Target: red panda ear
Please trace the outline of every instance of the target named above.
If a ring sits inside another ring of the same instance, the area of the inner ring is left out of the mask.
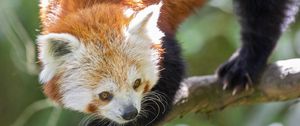
[[[147,35],[146,36],[152,39],[155,38],[160,39],[163,35],[163,34],[158,27],[158,22],[160,13],[161,5],[162,7],[162,2],[159,2],[161,3],[155,5],[151,5],[140,11],[135,15],[133,17],[128,26],[128,32],[131,34],[139,35],[143,36]]]
[[[37,40],[38,42],[40,54],[39,52],[39,58],[42,63],[43,63],[43,69],[40,75],[40,81],[44,83],[45,83],[52,79],[53,77],[56,73],[56,69],[69,58],[73,56],[74,54],[73,52],[78,49],[80,44],[79,40],[75,37],[69,34],[63,33],[59,34],[55,33],[49,33],[51,34],[44,35],[40,35]]]

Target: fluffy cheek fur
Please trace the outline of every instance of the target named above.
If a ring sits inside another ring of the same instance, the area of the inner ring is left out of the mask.
[[[79,111],[83,112],[87,112],[87,108],[92,101],[93,99],[93,94],[92,94],[90,89],[88,89],[81,87],[75,87],[68,91],[64,91],[62,99],[61,98],[63,105],[67,108],[68,108]]]

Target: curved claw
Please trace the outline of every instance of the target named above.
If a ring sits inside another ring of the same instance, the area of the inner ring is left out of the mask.
[[[235,96],[238,90],[239,89],[235,88],[234,89],[232,93],[233,96]]]
[[[228,81],[224,81],[223,86],[223,88],[221,89],[226,90],[228,87]]]
[[[248,82],[245,86],[245,90],[248,91],[250,88]]]
[[[250,86],[253,85],[253,82],[249,74],[250,73],[246,73],[246,77],[248,82],[248,84],[245,85],[248,85],[249,83]]]

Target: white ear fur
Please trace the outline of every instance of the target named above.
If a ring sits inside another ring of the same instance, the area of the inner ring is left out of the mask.
[[[40,0],[40,7],[45,8],[48,6],[51,1],[49,0]]]
[[[40,74],[40,82],[45,83],[52,79],[54,75],[55,75],[57,71],[57,67],[64,62],[64,60],[71,56],[72,52],[79,48],[80,43],[78,39],[72,35],[65,33],[49,33],[51,34],[42,35],[38,36],[37,41],[38,41],[39,49],[39,59],[42,61],[43,65],[43,69]],[[58,51],[63,51],[61,52]]]
[[[160,10],[162,6],[162,2],[158,3],[160,4],[157,4],[149,6],[142,10],[137,13],[130,22],[128,28],[128,33],[142,35],[142,36],[147,35],[146,37],[153,40],[153,41],[157,41],[152,39],[161,39],[164,35],[160,30],[158,27],[158,21],[160,13]]]

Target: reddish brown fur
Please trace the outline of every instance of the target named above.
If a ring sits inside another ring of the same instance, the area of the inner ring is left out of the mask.
[[[108,44],[109,44],[107,39],[110,39],[107,37],[116,37],[120,35],[121,35],[121,31],[124,25],[126,25],[128,22],[124,16],[120,5],[114,5],[100,4],[94,6],[90,8],[84,9],[79,12],[75,14],[70,14],[61,18],[56,24],[49,27],[45,28],[45,32],[62,33],[69,33],[74,35],[79,38],[84,40],[84,42],[96,42],[93,40],[101,40],[102,43],[101,43],[103,47],[107,46],[102,44]],[[94,13],[101,12],[101,16],[100,14],[98,15]],[[91,14],[95,14],[96,15],[89,15]]]
[[[90,104],[89,104],[86,110],[88,113],[96,113],[98,109],[98,105],[97,107],[96,105],[92,103]]]
[[[59,84],[58,86],[59,82],[58,84],[60,77],[58,76],[54,76],[56,77],[52,77],[54,78],[52,79],[46,84],[45,84],[43,88],[44,88],[44,93],[51,99],[59,103],[60,103],[61,95],[59,89]]]
[[[143,93],[149,92],[150,91],[149,82],[145,82],[145,85],[143,89]]]
[[[98,108],[99,106],[103,106],[109,103],[109,101],[102,101],[97,97],[95,97],[93,101],[87,106],[86,111],[86,112],[91,113],[96,113],[98,110],[99,112]]]
[[[52,2],[48,7],[47,9],[41,9],[41,16],[44,30],[43,31],[47,33],[48,29],[51,25],[50,20],[46,18],[48,14],[57,15],[60,17],[58,18],[63,18],[67,15],[73,12],[79,11],[83,9],[88,8],[95,5],[100,3],[102,4],[106,4],[110,3],[110,5],[115,4],[120,6],[117,7],[128,7],[132,8],[136,10],[140,10],[152,4],[154,4],[159,2],[162,0],[52,0]],[[198,8],[204,4],[206,0],[163,0],[163,4],[159,21],[159,26],[162,31],[168,34],[173,35],[176,31],[179,24],[188,16],[192,13],[194,9]],[[102,17],[103,20],[109,21],[109,19],[104,17],[104,19],[101,14],[102,13],[93,12],[95,13],[90,14],[90,16],[97,16]],[[63,11],[59,14],[52,11],[59,7],[58,3],[62,3],[60,5],[62,10]],[[105,8],[100,9],[99,7],[99,10],[109,9],[109,7],[100,6]],[[117,12],[120,9],[116,9]],[[71,24],[73,24],[70,22],[66,22]],[[121,12],[118,16],[120,16]],[[85,15],[88,16],[88,14]],[[59,26],[58,29],[60,28]]]

